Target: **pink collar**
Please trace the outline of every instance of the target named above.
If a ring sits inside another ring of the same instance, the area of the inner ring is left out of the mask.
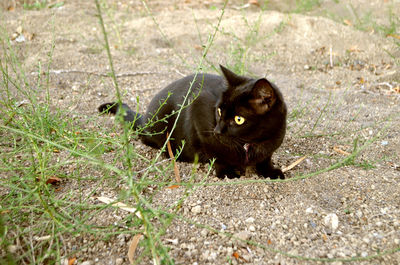
[[[243,145],[244,151],[245,149],[246,158],[245,163],[247,164],[249,161],[249,150],[251,145],[250,143],[246,143]]]

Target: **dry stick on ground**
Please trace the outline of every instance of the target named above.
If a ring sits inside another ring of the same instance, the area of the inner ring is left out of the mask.
[[[168,139],[167,146],[167,147],[169,155],[173,162],[175,175],[176,181],[178,183],[182,182],[181,181],[180,179],[180,175],[179,170],[174,157],[170,143],[170,142]],[[167,139],[169,138],[169,134],[168,131],[166,135]]]
[[[351,155],[349,152],[343,150],[336,146],[334,146],[333,149],[334,151],[340,154],[348,156]]]
[[[282,169],[282,172],[286,172],[290,170],[299,164],[306,158],[308,157],[306,156],[305,156],[301,157],[301,158],[297,160],[293,163],[286,167]]]
[[[137,247],[140,240],[143,236],[142,234],[136,234],[133,238],[131,242],[130,243],[128,253],[128,258],[130,263],[133,264],[135,260],[134,257],[135,252]]]

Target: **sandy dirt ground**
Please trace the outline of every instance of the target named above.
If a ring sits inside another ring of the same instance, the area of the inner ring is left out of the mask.
[[[337,259],[333,264],[341,264],[354,257],[367,258],[351,262],[357,264],[400,264],[400,138],[399,41],[370,28],[357,28],[357,21],[368,18],[379,24],[387,23],[388,10],[400,15],[400,1],[321,1],[320,6],[300,14],[290,12],[297,1],[271,1],[264,12],[257,5],[231,1],[226,7],[217,33],[202,66],[202,71],[214,72],[219,63],[236,70],[245,69],[245,75],[266,76],[281,88],[289,109],[287,137],[273,159],[283,168],[306,155],[305,161],[286,173],[288,181],[272,183],[250,174],[239,178],[249,182],[236,184],[234,180],[218,180],[213,173],[204,180],[208,166],[203,164],[197,169],[196,183],[205,181],[211,185],[199,185],[189,193],[178,213],[185,219],[175,218],[162,238],[176,264],[322,264],[321,259]],[[50,75],[50,91],[53,107],[65,110],[84,128],[101,131],[105,134],[118,133],[121,129],[112,118],[99,116],[96,109],[99,104],[116,99],[111,77],[102,76],[110,71],[94,1],[66,1],[61,7],[25,10],[20,7],[1,11],[1,24],[10,38],[22,66],[28,74],[37,72],[39,61],[43,66],[50,61],[48,54],[54,45]],[[136,107],[136,97],[140,98],[142,112],[154,94],[172,81],[197,70],[205,44],[217,26],[223,5],[222,1],[149,1],[148,11],[140,1],[109,1],[104,13],[113,59],[124,101]],[[131,234],[122,234],[103,241],[77,235],[65,235],[64,256],[82,246],[87,246],[76,253],[77,264],[129,264],[127,254]],[[168,189],[152,194],[152,204],[161,208],[176,204],[184,195],[184,189]],[[88,222],[111,225],[130,214],[109,209],[92,217]],[[125,186],[123,179],[110,184],[104,183],[89,202],[96,203],[95,196],[116,197]],[[325,170],[352,153],[355,141],[362,150],[353,162]],[[157,152],[136,141],[131,141],[139,153],[151,157]],[[191,178],[192,164],[178,163],[184,182]],[[78,181],[67,180],[60,193],[77,189]],[[90,181],[78,188],[89,195],[97,181]],[[89,169],[84,174],[96,177],[98,173]],[[140,264],[151,264],[152,260],[145,258]],[[15,41],[22,33],[24,41]],[[66,174],[74,168],[65,168]],[[137,254],[144,249],[139,246]],[[250,244],[240,240],[255,242]]]

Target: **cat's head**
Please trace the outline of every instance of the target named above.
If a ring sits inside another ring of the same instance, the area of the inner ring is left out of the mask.
[[[218,138],[228,140],[226,139],[233,138],[244,143],[260,142],[265,140],[284,128],[286,124],[286,108],[281,93],[277,87],[264,78],[258,79],[254,79],[237,75],[223,66],[220,66],[226,81],[227,88],[222,95],[215,107],[216,125],[214,129],[214,133]]]

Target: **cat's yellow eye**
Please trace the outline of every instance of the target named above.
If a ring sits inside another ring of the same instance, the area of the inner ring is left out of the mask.
[[[220,117],[221,115],[221,109],[219,108],[217,108],[217,112]]]
[[[241,116],[235,116],[234,119],[237,125],[241,125],[245,122],[245,118],[244,118]]]

